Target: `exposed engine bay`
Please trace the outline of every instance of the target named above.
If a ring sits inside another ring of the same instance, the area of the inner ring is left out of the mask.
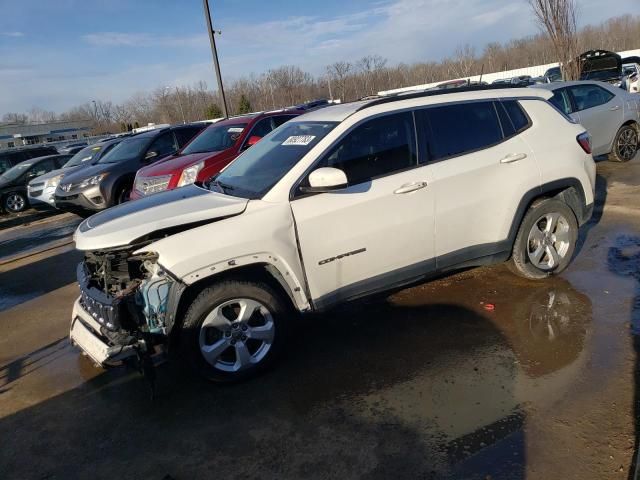
[[[112,332],[125,333],[138,332],[163,335],[167,333],[165,319],[170,288],[175,281],[157,264],[157,255],[152,253],[137,255],[131,253],[140,246],[104,251],[87,252],[83,263],[79,266],[78,279],[86,308],[98,322]]]
[[[166,343],[169,330],[173,323],[168,321],[169,302],[172,292],[177,293],[173,298],[178,298],[183,288],[182,284],[174,279],[157,263],[158,257],[153,253],[133,254],[141,245],[109,250],[86,252],[84,261],[78,265],[77,274],[81,295],[77,302],[79,311],[72,321],[71,339],[80,345],[82,350],[102,366],[116,365],[130,359],[138,360],[137,366],[151,382],[153,394],[155,379],[152,356],[157,346]]]

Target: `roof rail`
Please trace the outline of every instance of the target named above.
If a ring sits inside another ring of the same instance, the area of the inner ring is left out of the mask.
[[[447,89],[424,90],[413,93],[402,93],[381,97],[371,101],[359,107],[356,111],[360,111],[373,106],[381,104],[409,99],[434,96],[466,92],[493,90],[498,90],[518,88],[527,88],[522,85],[504,84],[502,85],[473,85]]]

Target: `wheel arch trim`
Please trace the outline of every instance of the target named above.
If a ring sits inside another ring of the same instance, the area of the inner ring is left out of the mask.
[[[280,256],[267,252],[261,252],[236,257],[217,262],[189,273],[178,279],[182,286],[175,303],[175,310],[177,310],[180,299],[186,292],[197,290],[204,285],[209,285],[218,278],[225,274],[241,276],[246,273],[249,281],[252,274],[258,269],[278,284],[298,311],[307,311],[312,307],[306,295],[302,284],[288,264]]]
[[[508,243],[511,249],[513,249],[514,242],[523,219],[532,203],[537,199],[547,197],[547,198],[558,197],[568,205],[574,213],[580,227],[588,221],[592,210],[586,203],[586,196],[581,182],[577,178],[569,177],[548,182],[536,188],[530,190],[524,194],[519,203],[510,228],[508,236]]]

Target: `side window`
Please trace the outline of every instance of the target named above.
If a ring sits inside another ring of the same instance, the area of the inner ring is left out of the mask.
[[[474,151],[499,143],[503,137],[497,114],[492,101],[485,102],[472,102],[429,108],[422,111],[427,115],[430,132],[428,145],[429,155],[429,160],[433,161]]]
[[[11,161],[7,158],[2,156],[0,156],[0,174],[9,169],[12,165]]]
[[[504,137],[508,138],[516,134],[516,130],[502,102],[499,101],[494,104],[496,108],[502,129]]]
[[[27,176],[30,178],[34,178],[44,174],[56,168],[55,163],[53,159],[48,159],[38,163],[30,168]]]
[[[611,100],[614,96],[612,93],[596,85],[585,84],[587,85],[582,85],[570,87],[571,94],[572,94],[576,105],[577,111],[579,111],[598,106],[606,103]]]
[[[254,126],[249,135],[249,137],[253,136],[257,136],[262,138],[272,131],[275,127],[274,126],[273,117],[268,117],[270,118],[265,118],[261,120]]]
[[[174,132],[178,143],[178,147],[181,148],[184,146],[200,132],[203,130],[196,127],[186,127],[184,128],[176,129]]]
[[[153,141],[151,145],[148,149],[147,152],[155,151],[157,154],[156,158],[168,155],[176,151],[177,149],[173,132],[166,132]]]
[[[274,122],[274,128],[276,128],[290,120],[296,117],[294,116],[296,115],[278,115],[280,116],[276,116],[272,117]]]
[[[350,186],[412,167],[417,165],[415,130],[412,112],[402,112],[373,119],[357,127],[339,142],[323,159],[317,167],[332,167],[344,170]]]
[[[551,103],[562,112],[567,115],[573,113],[573,109],[571,103],[568,92],[566,88],[562,88],[555,91],[553,97],[548,101]]]

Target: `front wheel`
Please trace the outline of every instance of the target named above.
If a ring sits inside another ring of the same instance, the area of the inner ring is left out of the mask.
[[[9,213],[19,213],[23,211],[27,208],[28,204],[27,198],[24,194],[17,192],[12,192],[4,197],[3,202],[3,209]]]
[[[115,205],[119,205],[126,202],[130,200],[131,190],[131,188],[127,187],[121,187],[118,191],[118,192],[115,198]]]
[[[638,130],[631,125],[624,125],[618,131],[614,140],[612,152],[609,155],[609,161],[626,162],[634,158],[638,149],[639,138],[638,137]]]
[[[574,213],[564,202],[554,199],[538,200],[530,207],[522,222],[515,240],[511,259],[509,263],[510,269],[516,274],[531,279],[541,279],[562,272],[569,264],[573,255],[578,235],[578,224]]]
[[[227,383],[246,379],[266,369],[276,358],[280,352],[285,341],[289,310],[276,292],[266,283],[227,280],[205,289],[195,299],[186,313],[182,327],[181,348],[185,356],[198,373],[211,381]]]

